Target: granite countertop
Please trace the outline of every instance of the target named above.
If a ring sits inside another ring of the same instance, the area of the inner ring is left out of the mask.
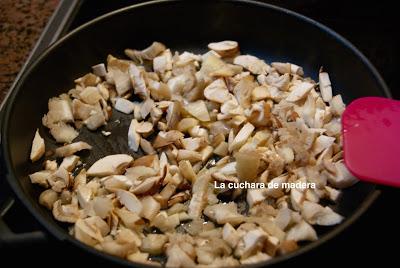
[[[0,3],[0,103],[1,103],[19,71],[29,54],[51,15],[57,6],[59,0],[1,0]]]

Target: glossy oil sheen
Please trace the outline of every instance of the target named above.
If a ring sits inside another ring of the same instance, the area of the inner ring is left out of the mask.
[[[365,97],[353,101],[346,109],[342,116],[344,152],[344,157],[346,165],[351,172],[357,177],[363,180],[376,183],[400,187],[400,101],[377,97]]]

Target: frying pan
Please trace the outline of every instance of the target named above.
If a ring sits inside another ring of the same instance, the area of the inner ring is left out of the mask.
[[[319,68],[323,66],[330,74],[335,94],[341,94],[347,103],[358,97],[367,96],[390,96],[389,90],[378,73],[368,60],[353,46],[341,36],[319,23],[301,15],[279,7],[252,1],[157,1],[136,5],[121,9],[98,18],[78,28],[58,41],[43,53],[22,75],[6,104],[2,114],[1,127],[1,158],[4,168],[2,172],[16,195],[43,227],[44,232],[61,241],[112,261],[116,264],[145,267],[146,265],[129,262],[100,252],[79,242],[69,235],[65,226],[55,221],[49,211],[42,207],[37,202],[41,189],[30,183],[27,175],[40,169],[40,164],[32,164],[29,160],[30,145],[37,127],[44,134],[49,149],[56,146],[46,130],[41,125],[41,117],[47,110],[47,102],[50,97],[56,96],[72,88],[74,79],[90,71],[90,66],[104,61],[109,53],[120,57],[126,47],[139,48],[147,47],[154,40],[161,41],[174,50],[205,53],[208,42],[222,40],[235,40],[239,42],[242,52],[255,55],[269,62],[275,61],[292,62],[302,66],[306,74],[316,80]],[[376,185],[361,183],[345,190],[341,202],[333,208],[347,219],[338,226],[317,229],[320,239],[304,246],[292,253],[275,258],[269,261],[248,266],[259,267],[284,261],[306,252],[329,240],[355,221],[371,204],[379,194]],[[124,116],[119,124],[110,123],[107,127],[114,133],[108,139],[97,132],[91,133],[87,130],[82,130],[78,139],[85,140],[94,146],[94,150],[80,155],[89,165],[102,156],[115,153],[128,152],[126,133],[128,126],[129,116]],[[36,239],[43,236],[36,234],[25,234],[22,238]],[[114,120],[122,115],[114,112]]]

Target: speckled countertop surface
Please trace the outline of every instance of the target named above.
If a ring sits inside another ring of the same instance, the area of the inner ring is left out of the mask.
[[[0,3],[0,103],[2,102],[6,94],[19,71],[29,54],[51,15],[57,6],[59,0],[1,0]]]

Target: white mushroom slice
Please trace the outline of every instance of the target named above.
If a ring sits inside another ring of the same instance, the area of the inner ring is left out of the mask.
[[[326,72],[320,72],[319,75],[319,86],[322,98],[325,102],[328,102],[332,100],[332,91],[331,82],[329,76],[330,75]]]
[[[123,98],[116,98],[116,99],[114,107],[116,110],[126,114],[131,114],[134,110],[135,108],[135,104],[132,102]]]
[[[189,216],[193,219],[199,218],[202,214],[203,209],[206,204],[207,200],[207,195],[208,185],[211,179],[211,178],[210,174],[204,174],[200,176],[195,180],[195,181],[192,188],[192,197],[189,204],[188,211]]]
[[[155,100],[161,101],[164,100],[170,100],[171,98],[171,93],[169,88],[168,85],[162,82],[154,81],[153,80],[149,80],[149,84],[148,86],[150,91],[151,97]]]
[[[230,57],[235,55],[239,50],[239,46],[237,42],[235,41],[226,40],[226,41],[215,42],[211,43],[208,44],[208,48],[216,52],[222,57]]]
[[[275,218],[275,223],[281,230],[285,230],[285,229],[289,224],[291,220],[292,211],[288,208],[280,208]]]
[[[78,142],[73,143],[57,148],[55,151],[55,156],[58,157],[66,157],[74,154],[82,150],[90,150],[93,148],[89,144],[85,142],[80,141]]]
[[[52,212],[55,219],[62,222],[74,223],[79,219],[80,215],[80,213],[77,205],[71,204],[67,205],[63,205],[62,206],[61,201],[60,199],[55,202],[54,201]]]
[[[339,223],[343,220],[342,216],[334,212],[332,209],[328,207],[324,207],[316,203],[308,201],[304,201],[301,212],[304,219],[309,223],[314,225],[315,224],[328,226],[330,225],[334,225]]]
[[[116,154],[114,155],[109,155],[100,159],[97,161],[88,169],[87,174],[89,176],[99,176],[118,175],[122,173],[129,164],[133,161],[133,157],[129,155],[123,154]]]
[[[196,175],[190,162],[191,161],[185,160],[179,162],[179,169],[182,176],[186,179],[192,182],[194,182],[196,178]]]
[[[150,221],[152,221],[159,212],[161,207],[160,203],[156,201],[153,197],[149,195],[150,196],[146,196],[140,200],[142,204],[142,210],[140,215]]]
[[[158,73],[160,74],[164,74],[165,72],[173,70],[172,69],[172,54],[170,50],[171,49],[166,49],[162,54],[158,56],[153,59],[153,70]]]
[[[71,172],[75,167],[78,163],[80,158],[79,157],[74,155],[70,155],[70,156],[64,158],[61,164],[60,163],[60,167],[62,167],[68,171]]]
[[[86,208],[86,207],[93,196],[93,192],[91,188],[86,185],[79,185],[77,188],[77,197],[79,204],[82,208]]]
[[[88,118],[84,121],[85,124],[87,128],[91,130],[95,130],[101,126],[105,125],[106,123],[106,119],[103,112],[95,112]]]
[[[155,104],[153,100],[149,98],[142,102],[142,103],[140,107],[140,113],[142,118],[144,119],[149,115],[151,111],[155,106]]]
[[[135,228],[137,223],[140,222],[141,218],[135,213],[128,210],[124,208],[120,209],[116,208],[118,209],[114,209],[115,212],[121,220],[125,227],[133,229]]]
[[[136,128],[136,132],[142,134],[149,134],[153,129],[153,125],[149,122],[144,121],[140,123]]]
[[[231,98],[231,96],[225,83],[223,79],[222,80],[221,78],[214,81],[210,84],[204,89],[204,95],[207,99],[221,104],[227,101]]]
[[[253,150],[246,150],[248,151],[238,152],[235,154],[236,166],[236,172],[239,178],[243,181],[252,181],[257,177],[261,159],[261,155],[257,152]]]
[[[175,130],[170,130],[172,131],[164,132],[159,132],[155,140],[154,139],[153,147],[157,149],[158,148],[166,146],[175,142],[183,138],[184,134],[180,132]]]
[[[106,177],[101,180],[107,190],[114,192],[118,190],[119,189],[127,190],[133,185],[131,180],[126,176],[122,175],[113,175]]]
[[[144,252],[155,255],[159,255],[163,253],[163,248],[167,241],[168,241],[168,237],[167,235],[159,234],[148,234],[142,241],[142,246],[141,244],[140,249]]]
[[[199,152],[187,150],[181,149],[182,150],[178,150],[177,158],[176,156],[177,161],[185,160],[189,160],[192,163],[196,163],[194,162],[200,161],[202,160],[202,156]]]
[[[313,227],[307,223],[303,220],[297,224],[289,229],[286,236],[286,240],[303,241],[313,241],[317,240],[317,234]]]
[[[334,164],[335,165],[336,173],[335,175],[329,175],[328,180],[331,185],[337,188],[344,188],[349,187],[358,182],[358,179],[351,174],[345,165],[343,161],[339,161]]]
[[[129,190],[133,193],[136,194],[145,194],[152,190],[154,187],[155,186],[157,185],[161,178],[162,177],[158,176],[156,177],[152,177],[144,179],[143,182]]]
[[[247,75],[242,78],[236,85],[233,90],[235,96],[238,102],[241,106],[243,108],[249,108],[251,104],[251,95],[254,88],[255,87],[254,80],[253,76],[249,75]]]
[[[102,63],[100,64],[99,64],[92,66],[93,73],[97,76],[101,77],[105,77],[107,73],[107,71],[105,66],[106,65]]]
[[[246,200],[250,208],[260,203],[266,199],[267,197],[265,193],[265,189],[248,189],[247,191]]]
[[[272,64],[271,62],[271,66],[275,68],[279,73],[283,74],[287,73],[294,74],[302,76],[304,75],[303,69],[299,66],[294,64],[288,63],[277,62],[273,62]]]
[[[159,42],[153,42],[150,46],[140,51],[136,50],[129,49],[125,49],[125,54],[130,58],[135,61],[139,63],[143,63],[143,60],[152,60],[158,55],[164,51],[166,50],[166,49],[165,45]]]
[[[341,195],[341,191],[328,186],[324,186],[326,187],[324,188],[327,194],[327,196],[331,201],[336,202],[338,201]]]
[[[269,72],[270,66],[269,66],[262,60],[254,56],[250,55],[240,55],[236,57],[235,56],[233,64],[239,65],[248,70],[252,73],[257,75],[261,74],[265,74]]]
[[[232,247],[230,248],[235,248],[238,243],[240,239],[240,235],[238,233],[230,223],[226,223],[223,228],[222,233],[222,238]]]
[[[190,114],[197,119],[203,122],[207,122],[210,121],[210,117],[205,102],[201,100],[198,101],[189,103],[184,107],[189,114]]]
[[[313,89],[315,85],[309,82],[300,82],[299,84],[295,85],[294,85],[290,88],[291,92],[289,94],[286,99],[286,101],[293,102],[295,102],[302,99]]]
[[[154,168],[140,165],[136,166],[134,166],[127,169],[125,173],[125,174],[130,180],[134,182],[138,180],[142,180],[156,175],[158,173],[157,172]]]
[[[59,122],[50,126],[50,132],[54,139],[59,143],[71,143],[79,134],[72,126],[68,125],[63,122]]]
[[[115,89],[116,89],[118,96],[122,96],[128,92],[132,88],[132,84],[129,73],[125,70],[123,71],[119,69],[114,67],[110,67],[110,64],[108,67],[108,75],[113,78],[112,79],[115,85]]]
[[[319,135],[321,136],[317,137],[313,146],[313,151],[315,155],[319,154],[320,153],[331,146],[335,141],[336,140],[335,137],[331,137],[324,135]]]
[[[83,102],[78,99],[74,99],[72,102],[72,109],[74,118],[78,120],[85,120],[89,118],[93,113],[97,112],[101,112],[101,108],[99,103],[96,103],[96,105],[93,105],[87,104]]]
[[[265,232],[259,229],[254,229],[256,230],[251,230],[245,234],[243,238],[244,246],[243,252],[241,256],[244,260],[245,259],[253,253],[258,251],[261,247],[262,248],[264,243],[268,236]]]
[[[204,214],[211,219],[219,224],[223,224],[228,223],[235,226],[244,221],[244,219],[243,215],[242,215],[237,212],[237,207],[236,203],[232,202],[228,203],[220,203],[215,205],[209,206],[207,206],[204,210]]]
[[[232,142],[232,143],[229,144],[229,151],[231,152],[240,149],[240,148],[247,140],[251,135],[255,128],[251,123],[246,123],[240,130]]]
[[[136,132],[136,128],[137,128],[139,124],[137,120],[136,119],[132,119],[128,131],[128,144],[129,148],[136,152],[138,150],[140,143],[141,138],[139,134]]]
[[[170,216],[164,211],[162,211],[158,213],[151,223],[151,225],[156,227],[159,229],[163,232],[170,232],[175,229],[175,227],[179,225],[180,223],[179,215],[178,214],[174,214]]]
[[[93,210],[97,216],[98,216],[103,219],[106,219],[110,214],[113,209],[112,199],[105,197],[95,197],[92,202],[93,202]]]
[[[134,86],[134,93],[141,97],[143,99],[147,99],[149,96],[149,92],[147,88],[145,80],[143,71],[138,68],[135,64],[130,64],[129,69],[129,74],[131,82]]]
[[[32,162],[34,162],[38,160],[44,155],[45,151],[45,146],[44,139],[40,136],[39,131],[37,128],[31,147],[30,158]]]
[[[89,104],[93,105],[98,103],[102,97],[97,87],[86,87],[79,95],[80,100],[81,100],[86,103]]]
[[[46,207],[47,209],[52,210],[53,206],[53,205],[58,199],[58,193],[51,189],[47,189],[40,194],[39,199],[39,204]]]
[[[50,178],[53,172],[48,170],[42,170],[44,171],[39,171],[29,175],[29,176],[31,183],[41,185],[39,186],[46,187],[46,189],[49,185],[48,186],[48,181]]]
[[[116,194],[119,199],[120,203],[126,207],[129,211],[133,212],[138,215],[140,215],[143,209],[143,206],[141,201],[133,194],[127,191],[123,190],[118,190],[117,189]]]
[[[195,267],[196,263],[177,245],[173,245],[170,247],[168,247],[166,251],[168,259],[166,263],[166,267]]]
[[[334,96],[330,102],[330,106],[333,113],[340,116],[344,112],[345,108],[345,103],[344,105],[343,100],[340,94]]]
[[[48,103],[48,108],[49,110],[47,114],[42,118],[43,125],[49,128],[54,124],[60,122],[72,122],[75,120],[74,119],[70,103],[67,100],[55,97],[56,98],[51,98]]]

